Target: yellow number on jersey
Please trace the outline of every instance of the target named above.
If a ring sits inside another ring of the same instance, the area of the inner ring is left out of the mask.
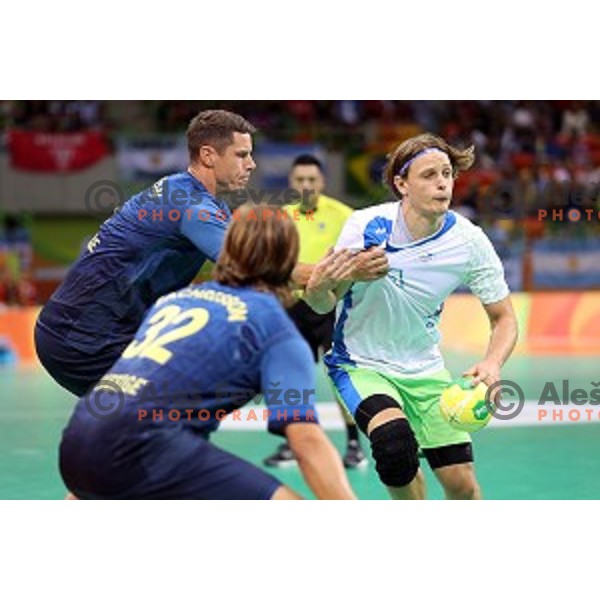
[[[195,308],[184,311],[178,306],[170,305],[155,313],[149,321],[149,326],[142,341],[133,340],[123,353],[122,357],[127,359],[137,357],[147,358],[162,365],[166,364],[172,357],[172,352],[165,347],[166,345],[194,334],[203,328],[209,320],[209,312],[202,308]],[[179,326],[161,335],[162,330],[171,325],[181,325]]]

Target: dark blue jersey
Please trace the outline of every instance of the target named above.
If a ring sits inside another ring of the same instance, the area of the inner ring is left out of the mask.
[[[266,420],[271,431],[279,434],[286,423],[317,422],[314,404],[315,384],[314,364],[310,350],[277,300],[273,295],[251,289],[230,287],[211,282],[189,287],[161,298],[148,313],[134,339],[108,373],[79,403],[73,428],[79,425],[91,435],[103,427],[104,409],[117,407],[108,428],[120,427],[133,433],[147,425],[188,425],[208,434],[216,428],[226,415],[253,400],[262,391],[268,408],[252,406],[256,420]]]
[[[148,189],[130,198],[123,207],[103,224],[43,310],[38,321],[39,327],[59,338],[69,347],[88,354],[94,354],[106,347],[114,347],[129,341],[139,326],[146,311],[160,296],[189,285],[206,259],[217,260],[231,213],[226,205],[212,196],[200,182],[186,172],[165,177]]]

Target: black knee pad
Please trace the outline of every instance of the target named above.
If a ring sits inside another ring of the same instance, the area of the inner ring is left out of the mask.
[[[382,411],[391,408],[401,409],[398,402],[388,395],[382,394],[375,394],[361,401],[356,410],[354,415],[355,421],[360,430],[367,436],[368,425],[372,418]]]
[[[375,428],[370,435],[371,447],[376,469],[382,482],[386,485],[392,487],[402,487],[408,485],[415,477],[419,469],[418,450],[418,445],[414,435],[406,419],[395,419]]]

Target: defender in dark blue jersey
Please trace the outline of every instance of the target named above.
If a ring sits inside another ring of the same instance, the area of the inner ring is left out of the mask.
[[[217,193],[230,192],[244,188],[255,166],[252,156],[252,134],[255,128],[239,115],[221,110],[203,111],[191,121],[187,133],[190,162],[189,171],[163,178],[149,189],[129,199],[122,209],[104,223],[39,315],[35,330],[36,350],[41,363],[59,384],[78,396],[83,395],[114,364],[141,324],[145,313],[160,296],[188,285],[207,258],[216,262],[231,215],[228,206],[216,197]],[[383,250],[364,252],[354,263],[354,279],[368,281],[384,275],[378,262],[383,256]],[[295,283],[305,285],[312,273],[313,265],[298,265],[294,273]]]
[[[208,438],[224,417],[252,400],[257,393],[264,392],[268,408],[254,407],[273,433],[286,436],[309,486],[318,498],[353,498],[340,458],[318,424],[314,402],[315,378],[311,352],[277,299],[286,304],[291,300],[289,281],[298,256],[298,234],[292,221],[266,217],[267,207],[240,209],[240,218],[231,224],[215,273],[216,282],[188,287],[160,298],[147,314],[139,330],[113,367],[78,403],[63,436],[60,451],[60,469],[66,485],[80,499],[289,499],[299,497],[270,475],[213,445]],[[255,218],[245,219],[252,212]]]
[[[226,111],[204,111],[193,119],[187,133],[191,164],[187,172],[166,177],[147,190],[129,199],[122,208],[104,223],[40,314],[35,329],[36,349],[41,362],[58,383],[76,395],[83,395],[109,369],[129,343],[140,325],[146,312],[160,296],[189,285],[206,259],[216,261],[223,242],[226,227],[231,215],[227,205],[216,198],[217,193],[243,189],[256,165],[251,156],[253,126],[240,116]]]

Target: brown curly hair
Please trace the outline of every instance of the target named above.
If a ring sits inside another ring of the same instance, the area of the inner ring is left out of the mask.
[[[408,139],[399,144],[393,152],[388,155],[383,174],[383,181],[397,198],[402,199],[402,195],[397,189],[394,183],[394,178],[399,175],[403,167],[407,163],[420,152],[428,148],[437,148],[448,155],[456,178],[459,171],[467,170],[473,165],[475,158],[474,145],[462,150],[452,146],[442,138],[430,133],[426,133]],[[407,176],[410,170],[410,166],[403,176]]]

